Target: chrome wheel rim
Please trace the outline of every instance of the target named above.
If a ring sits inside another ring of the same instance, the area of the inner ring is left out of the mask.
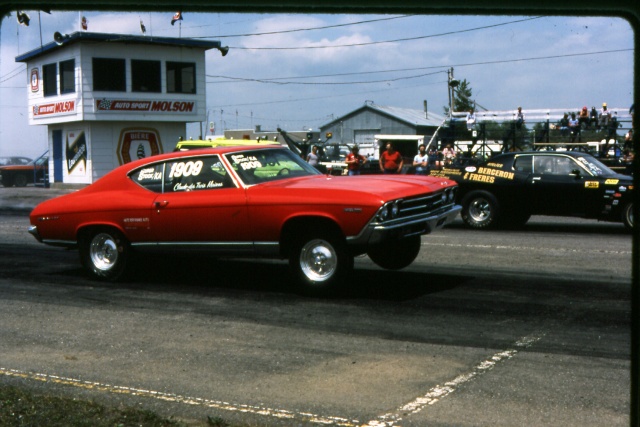
[[[100,233],[93,238],[89,249],[89,253],[92,264],[95,268],[101,271],[108,271],[112,269],[118,260],[118,255],[119,255],[117,243],[111,235],[104,233]]]
[[[300,258],[300,266],[303,273],[308,279],[314,282],[322,282],[330,279],[335,273],[337,269],[338,259],[337,255],[333,247],[327,241],[320,239],[316,239],[308,242],[302,247]]]
[[[485,199],[475,199],[470,203],[469,210],[469,215],[474,221],[479,222],[484,222],[490,217],[491,213],[491,206],[489,202]]]

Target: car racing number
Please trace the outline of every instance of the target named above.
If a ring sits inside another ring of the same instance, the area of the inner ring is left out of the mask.
[[[194,162],[192,161],[183,162],[179,162],[172,164],[169,176],[171,178],[176,178],[192,176],[197,176],[201,173],[203,166],[203,162],[200,160]]]

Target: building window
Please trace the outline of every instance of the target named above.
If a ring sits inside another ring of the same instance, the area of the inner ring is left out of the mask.
[[[195,63],[167,62],[166,66],[167,74],[167,93],[179,93],[194,94],[196,93],[195,80]]]
[[[57,64],[55,63],[43,65],[43,88],[44,96],[57,96]]]
[[[126,68],[124,59],[102,58],[93,58],[92,64],[93,66],[93,91],[105,91],[126,92]]]
[[[75,60],[71,58],[71,60],[60,62],[60,93],[62,94],[75,92]]]
[[[161,92],[161,65],[160,61],[140,60],[131,60],[132,90],[134,92]]]

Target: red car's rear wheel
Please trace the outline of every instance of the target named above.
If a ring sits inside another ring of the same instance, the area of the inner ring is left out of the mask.
[[[93,277],[100,280],[111,281],[115,281],[122,277],[125,271],[130,252],[128,243],[122,234],[118,230],[105,228],[91,231],[85,234],[80,240],[80,255],[82,263]]]

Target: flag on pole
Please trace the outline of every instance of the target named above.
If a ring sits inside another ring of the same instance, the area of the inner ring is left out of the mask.
[[[82,16],[81,21],[82,30],[86,31],[88,28],[88,22],[85,16]]]
[[[146,33],[146,29],[145,25],[144,25],[142,20],[140,20],[140,28],[143,35],[147,34]]]
[[[181,21],[183,20],[182,16],[182,12],[180,11],[179,11],[175,13],[171,21],[171,25],[174,25],[176,21]]]

